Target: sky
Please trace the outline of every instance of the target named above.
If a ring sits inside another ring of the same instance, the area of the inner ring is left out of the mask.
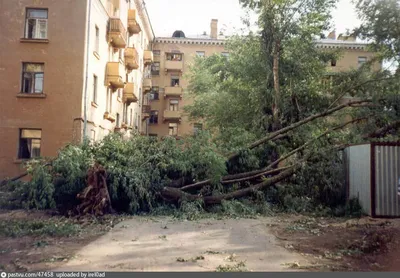
[[[235,33],[239,30],[244,27],[240,19],[247,14],[241,7],[238,0],[149,0],[145,0],[146,5],[156,37],[168,36],[169,38],[175,30],[182,30],[188,36],[202,34],[205,30],[209,35],[211,19],[218,19],[218,28],[228,35]],[[350,0],[340,0],[336,10],[332,11],[333,21],[337,35],[346,31],[346,29],[352,29],[359,24],[354,7]]]

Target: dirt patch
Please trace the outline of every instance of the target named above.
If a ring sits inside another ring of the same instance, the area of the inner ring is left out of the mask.
[[[400,245],[400,219],[391,220],[379,219],[374,219],[367,217],[359,219],[327,218],[317,218],[304,216],[288,215],[283,216],[278,216],[273,223],[269,224],[282,245],[287,249],[297,252],[308,258],[311,264],[306,266],[298,265],[293,267],[319,271],[400,271],[400,253],[399,249]]]
[[[74,259],[54,271],[187,271],[228,272],[267,271],[299,271],[289,266],[297,263],[302,265],[307,264],[300,254],[293,253],[276,244],[276,240],[264,223],[270,221],[266,218],[254,219],[202,219],[198,221],[187,221],[177,220],[170,217],[155,217],[151,219],[142,217],[135,217],[119,224],[108,233],[81,249]]]
[[[45,270],[61,266],[73,258],[75,253],[83,246],[96,239],[108,231],[123,218],[115,216],[108,216],[100,219],[96,219],[89,217],[79,219],[68,219],[60,216],[56,216],[51,212],[29,212],[21,210],[15,211],[0,211],[0,271],[15,272]]]

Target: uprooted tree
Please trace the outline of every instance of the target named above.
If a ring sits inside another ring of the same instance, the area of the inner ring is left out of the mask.
[[[54,205],[52,199],[60,210],[68,211],[77,208],[80,213],[98,210],[99,215],[109,209],[131,213],[151,210],[165,204],[199,200],[208,206],[219,204],[225,200],[247,197],[258,198],[271,188],[283,188],[282,181],[300,189],[296,194],[312,197],[324,205],[335,205],[334,193],[342,181],[334,174],[340,172],[337,152],[347,144],[379,139],[398,139],[400,115],[400,71],[372,70],[382,58],[399,61],[398,52],[389,50],[399,46],[400,35],[394,31],[382,38],[386,23],[393,29],[393,22],[399,23],[400,12],[390,12],[380,4],[383,0],[360,2],[363,25],[357,32],[365,38],[374,38],[377,57],[359,68],[333,75],[326,75],[326,67],[330,60],[340,57],[341,51],[327,51],[318,48],[316,41],[329,27],[330,12],[336,0],[240,0],[244,7],[252,9],[258,14],[259,33],[250,33],[232,37],[228,42],[229,58],[218,55],[196,60],[190,75],[189,97],[193,98],[193,104],[185,109],[193,120],[203,122],[207,130],[180,140],[169,138],[161,140],[135,135],[124,141],[119,134],[113,134],[93,144],[86,142],[79,146],[68,146],[62,150],[49,168],[40,168],[33,182],[42,180],[44,185],[29,187],[40,189],[40,194],[32,194],[33,198],[48,197],[45,203],[28,202],[32,208],[46,208]],[[386,18],[379,20],[371,14],[373,9],[382,9],[386,13],[375,13]],[[393,0],[387,0],[394,6],[390,9],[400,10]],[[81,192],[83,202],[75,197]],[[103,168],[92,168],[96,163]],[[336,199],[343,199],[341,194]]]

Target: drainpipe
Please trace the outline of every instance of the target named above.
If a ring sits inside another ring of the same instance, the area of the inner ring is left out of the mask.
[[[85,139],[87,135],[87,96],[88,80],[88,76],[89,56],[90,35],[91,11],[91,4],[92,0],[89,0],[88,17],[87,29],[86,54],[87,54],[86,61],[85,70],[86,74],[85,79],[84,101],[84,119],[83,138]]]

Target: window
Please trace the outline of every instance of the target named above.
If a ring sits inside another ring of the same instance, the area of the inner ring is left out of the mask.
[[[133,126],[134,121],[133,120],[133,109],[130,109],[130,115],[129,120],[130,118],[129,125],[132,126]]]
[[[139,108],[141,106],[142,100],[142,90],[143,89],[139,88]]]
[[[120,126],[120,114],[118,113],[116,113],[116,127],[119,128]]]
[[[123,61],[123,49],[119,49],[118,52],[118,57],[119,61]]]
[[[44,64],[42,63],[23,63],[22,85],[22,92],[25,93],[43,93],[43,89],[44,69]]]
[[[171,53],[167,53],[167,57],[166,57],[168,61],[182,61],[182,54]]]
[[[179,76],[171,76],[171,85],[172,87],[179,86]]]
[[[202,130],[203,126],[201,123],[195,123],[194,126],[194,131],[195,135],[197,132]]]
[[[153,64],[151,66],[151,74],[154,75],[160,75],[160,62],[153,62]]]
[[[179,107],[179,100],[175,99],[171,99],[170,101],[169,108],[170,111],[178,111]]]
[[[25,38],[30,39],[46,39],[47,37],[47,25],[48,13],[47,9],[27,9],[26,12]]]
[[[197,58],[198,57],[203,57],[201,58],[205,57],[205,52],[203,51],[196,51]]]
[[[331,66],[334,67],[336,66],[336,61],[337,63],[336,59],[332,59],[331,62]]]
[[[112,93],[110,88],[107,89],[106,108],[106,112],[112,113]]]
[[[41,140],[41,130],[39,129],[21,129],[20,132],[19,147],[18,158],[21,159],[28,159],[35,158],[40,156]]]
[[[117,90],[117,97],[120,98],[122,97],[122,92],[123,88],[122,90],[121,88]]]
[[[149,123],[152,124],[158,124],[158,111],[152,111],[150,112],[150,116]]]
[[[228,58],[229,57],[229,53],[227,52],[222,52],[221,55]]]
[[[95,52],[99,53],[99,29],[96,25],[95,27],[95,37],[96,35],[95,40]]]
[[[178,124],[176,123],[169,123],[169,135],[172,136],[177,136],[178,134]]]
[[[359,67],[363,65],[363,64],[367,62],[367,57],[358,57],[358,65]]]
[[[98,83],[97,85],[98,79],[96,75],[94,75],[93,78],[93,95],[92,99],[93,103],[97,103],[97,89]]]
[[[152,89],[149,95],[149,99],[152,100],[158,100],[159,98],[159,87],[155,87],[157,86],[153,87],[152,88]]]
[[[134,121],[135,125],[135,129],[137,129],[138,125],[138,115],[136,111]]]
[[[160,50],[153,50],[153,55],[156,56],[160,56],[161,52],[160,54]]]

